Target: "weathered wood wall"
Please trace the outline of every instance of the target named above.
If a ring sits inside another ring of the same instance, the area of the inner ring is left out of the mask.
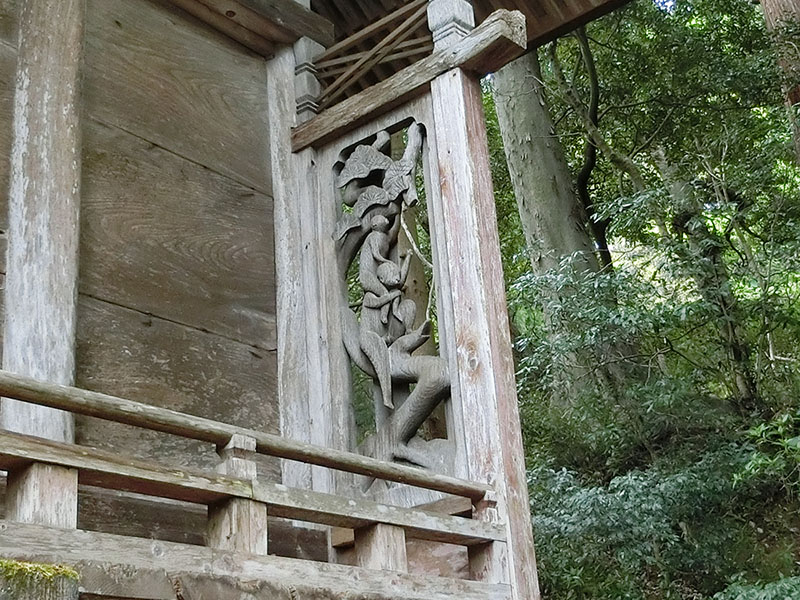
[[[265,60],[162,0],[88,0],[83,83],[84,108],[81,219],[80,285],[76,383],[83,387],[277,434],[274,257]],[[219,460],[212,446],[79,416],[76,420],[76,442],[179,465],[213,468]],[[5,275],[8,173],[18,20],[17,0],[0,0],[0,277]],[[81,526],[109,530],[114,525],[92,508],[91,493],[81,494]],[[277,460],[261,461],[259,472],[270,480],[280,476]],[[170,530],[168,538],[194,537],[195,533]]]

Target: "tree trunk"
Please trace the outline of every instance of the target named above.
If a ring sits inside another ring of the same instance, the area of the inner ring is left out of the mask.
[[[800,163],[800,0],[761,0],[767,26],[775,43],[779,62],[784,74],[783,88],[786,96],[787,104],[794,133],[795,150],[798,164]]]
[[[501,69],[495,76],[495,95],[498,118],[510,174],[517,202],[524,234],[530,251],[534,272],[542,273],[557,266],[564,256],[578,255],[577,269],[592,272],[599,270],[593,242],[587,230],[587,217],[574,189],[572,177],[567,166],[560,141],[555,134],[554,127],[544,95],[538,59],[535,52],[529,52]]]
[[[533,50],[505,66],[495,76],[495,97],[499,123],[510,175],[534,272],[540,274],[557,267],[564,257],[576,256],[574,266],[577,273],[597,273],[600,268],[589,226],[588,216],[578,195],[546,102],[537,54]],[[622,358],[635,352],[628,344],[612,344],[594,348],[589,352],[566,356],[566,364],[559,371],[558,393],[553,395],[552,402],[556,405],[569,405],[573,395],[591,391],[591,386],[604,397],[623,406],[641,443],[649,449],[649,445],[638,409],[625,398],[624,389],[634,372],[624,367]],[[546,310],[544,317],[553,333],[557,334],[558,325],[550,322]]]

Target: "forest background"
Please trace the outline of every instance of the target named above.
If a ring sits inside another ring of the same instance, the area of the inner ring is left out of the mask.
[[[800,598],[800,176],[799,104],[789,107],[800,87],[800,1],[698,0],[636,1],[518,60],[485,81],[485,100],[528,465],[531,502],[543,596],[548,599],[652,599],[779,600]]]

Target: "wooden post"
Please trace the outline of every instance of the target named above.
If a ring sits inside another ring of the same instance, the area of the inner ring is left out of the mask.
[[[282,434],[295,440],[350,451],[349,369],[344,348],[328,341],[341,338],[338,298],[330,289],[339,285],[335,264],[334,242],[330,235],[336,218],[336,208],[332,201],[321,200],[316,150],[309,148],[293,155],[291,148],[292,125],[314,115],[319,85],[313,73],[313,58],[324,48],[304,37],[291,48],[282,48],[269,63],[268,83],[271,151],[274,187],[278,336],[278,365]],[[283,482],[287,485],[332,493],[335,487],[333,472],[328,469],[285,461],[283,465]],[[285,84],[294,80],[294,88]],[[307,0],[296,0],[307,5]]]
[[[12,572],[6,573],[0,573],[0,600],[79,600],[79,582],[73,573],[63,574],[66,568],[47,565],[35,565],[36,568],[26,572],[21,568],[19,573]]]
[[[408,564],[405,531],[400,527],[382,524],[376,524],[371,526],[355,530],[355,548],[357,565],[364,568],[404,572],[408,572]]]
[[[5,299],[6,319],[3,346],[3,368],[11,371],[60,384],[74,383],[74,343],[76,323],[81,141],[80,70],[86,0],[26,0],[21,2],[18,61],[15,85],[13,145],[11,159],[9,203],[9,234]],[[10,473],[7,500],[7,519],[64,527],[77,526],[77,473],[73,470],[34,464],[20,472]],[[71,414],[5,399],[0,407],[0,427],[11,430],[62,441],[72,441],[75,433]]]
[[[476,578],[496,582],[510,577],[516,600],[532,600],[539,597],[513,362],[485,126],[479,81],[460,69],[455,69],[436,78],[431,86],[435,126],[435,140],[442,194],[433,194],[434,236],[440,236],[448,260],[439,261],[450,293],[444,301],[445,325],[450,325],[451,372],[456,374],[454,385],[454,425],[466,463],[460,476],[494,485],[497,494],[476,506],[476,518],[506,522],[508,530],[508,549],[496,542],[471,553],[471,568]]]
[[[232,498],[210,508],[207,535],[209,546],[226,550],[253,554],[266,555],[268,548],[268,523],[267,506],[263,503],[241,498]],[[216,470],[222,474],[253,481],[257,478],[257,465],[254,459],[256,448],[256,439],[236,434],[232,438],[228,445],[219,451],[222,461]]]
[[[470,570],[475,580],[510,583],[514,600],[536,600],[539,594],[513,362],[485,123],[479,79],[457,67],[433,80],[431,86],[434,121],[434,142],[440,184],[432,195],[432,223],[440,279],[442,324],[449,339],[448,356],[454,374],[452,423],[460,454],[465,460],[458,475],[494,485],[495,491],[475,506],[475,518],[506,523],[508,543],[493,543],[470,549]],[[464,0],[431,0],[429,15],[447,4],[451,5],[450,18],[440,12],[430,22],[438,49],[450,45],[470,19],[463,14]]]

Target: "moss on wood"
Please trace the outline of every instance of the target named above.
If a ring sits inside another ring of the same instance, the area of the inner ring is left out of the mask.
[[[5,559],[0,559],[0,598],[5,598],[8,593],[12,594],[24,590],[29,590],[33,587],[47,587],[63,580],[77,581],[79,577],[78,572],[71,568],[63,565],[43,564]]]

